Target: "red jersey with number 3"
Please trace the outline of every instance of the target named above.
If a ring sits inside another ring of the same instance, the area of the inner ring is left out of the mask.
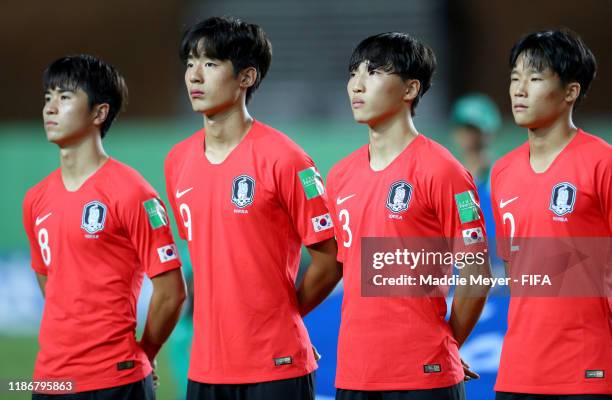
[[[23,223],[30,243],[32,268],[39,274],[46,275],[45,302],[39,337],[40,350],[36,359],[33,380],[55,379],[73,381],[75,391],[80,392],[119,386],[140,380],[151,373],[151,366],[145,354],[135,341],[136,307],[144,272],[150,277],[181,267],[165,210],[154,189],[133,169],[111,158],[104,164],[75,191],[67,191],[63,183],[59,168],[27,192],[23,205]]]
[[[317,368],[308,335],[299,312],[295,290],[295,281],[299,265],[301,245],[310,245],[334,237],[321,178],[310,158],[285,135],[255,120],[250,130],[222,163],[212,164],[205,155],[205,128],[175,146],[167,157],[165,167],[168,196],[177,220],[180,236],[187,240],[194,270],[194,333],[188,379],[202,383],[236,384],[280,380],[306,375]]]
[[[492,200],[498,235],[498,255],[509,263],[510,272],[521,267],[512,263],[513,257],[520,256],[522,246],[516,245],[516,241],[525,238],[534,241],[550,238],[591,238],[610,250],[612,227],[612,147],[603,140],[580,130],[543,173],[535,173],[530,164],[529,144],[525,143],[496,162],[492,170]],[[612,310],[606,297],[517,297],[511,297],[508,319],[508,328],[504,341],[496,386],[496,391],[544,394],[612,394]],[[537,274],[542,272],[538,265],[533,265],[535,270],[526,272]]]
[[[338,260],[343,262],[344,280],[344,294],[339,338],[336,383],[337,388],[353,390],[416,390],[452,386],[463,380],[464,376],[456,341],[446,319],[447,305],[444,297],[362,297],[362,285],[372,284],[361,280],[361,239],[367,237],[382,237],[441,238],[453,240],[456,246],[452,251],[460,251],[457,238],[463,243],[464,232],[477,232],[477,238],[467,240],[466,251],[474,252],[486,249],[484,221],[472,177],[446,149],[420,134],[382,171],[373,171],[370,166],[368,145],[364,146],[334,166],[328,176],[328,194],[339,249]],[[464,208],[460,213],[458,203],[463,204]]]

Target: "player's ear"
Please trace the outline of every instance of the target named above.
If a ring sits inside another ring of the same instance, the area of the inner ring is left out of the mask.
[[[406,101],[412,101],[418,96],[420,89],[420,81],[416,79],[410,79],[405,81],[405,88],[403,100]]]
[[[579,96],[581,91],[581,87],[579,83],[577,82],[571,82],[566,85],[565,90],[565,100],[566,102],[571,103],[575,102],[576,100]]]
[[[240,78],[240,86],[244,88],[248,88],[254,85],[257,79],[257,72],[256,68],[252,67],[250,67],[243,69],[240,73],[239,80]]]
[[[98,104],[94,105],[93,114],[94,118],[93,123],[96,125],[101,125],[104,123],[108,116],[109,110],[110,107],[108,103],[101,103],[103,104]]]

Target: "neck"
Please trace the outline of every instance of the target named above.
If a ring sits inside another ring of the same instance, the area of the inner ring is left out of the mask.
[[[66,186],[69,190],[78,189],[83,182],[103,165],[109,157],[105,152],[102,144],[102,140],[99,134],[89,134],[78,140],[66,145],[60,145],[60,164],[62,177]]]
[[[234,106],[224,111],[210,116],[204,115],[204,125],[206,129],[206,151],[213,150],[217,150],[221,151],[233,149],[241,140],[246,134],[252,125],[253,119],[249,114],[244,103]]]
[[[371,167],[375,170],[381,170],[387,167],[419,134],[414,125],[409,109],[404,109],[392,117],[374,125],[369,125],[369,140],[370,162]]]
[[[562,150],[576,134],[577,129],[572,120],[571,111],[565,117],[559,118],[549,125],[537,128],[530,128],[528,131],[528,139],[531,157],[544,157],[556,154]]]

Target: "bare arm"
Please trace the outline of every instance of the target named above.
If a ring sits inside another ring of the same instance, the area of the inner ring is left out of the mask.
[[[474,263],[465,265],[460,271],[460,276],[467,279],[467,285],[460,285],[456,286],[451,310],[450,325],[454,336],[458,343],[458,346],[461,347],[473,329],[477,322],[484,307],[489,289],[491,284],[482,285],[472,284],[470,277],[474,277],[481,276],[485,278],[491,278],[491,272],[488,258],[482,266]]]
[[[337,247],[335,240],[333,238],[307,247],[312,259],[311,263],[308,268],[297,292],[298,303],[301,315],[304,316],[323,301],[335,287],[342,277],[342,265],[336,261]]]
[[[45,291],[47,279],[47,276],[39,273],[36,273],[36,277],[43,296],[44,298],[45,296]]]
[[[150,360],[153,361],[159,350],[171,333],[179,319],[181,309],[186,296],[185,282],[180,268],[178,268],[159,275],[152,278],[153,288],[153,292],[150,303],[145,327],[140,344]]]

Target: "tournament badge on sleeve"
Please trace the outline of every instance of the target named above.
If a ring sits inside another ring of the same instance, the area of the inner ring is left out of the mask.
[[[100,231],[104,229],[105,222],[107,210],[105,205],[98,201],[91,201],[84,206],[82,214],[82,219],[81,228],[90,234],[93,234]]]
[[[159,199],[155,198],[152,198],[142,203],[147,214],[150,224],[153,229],[157,229],[164,226],[168,225],[168,218],[164,209]]]

